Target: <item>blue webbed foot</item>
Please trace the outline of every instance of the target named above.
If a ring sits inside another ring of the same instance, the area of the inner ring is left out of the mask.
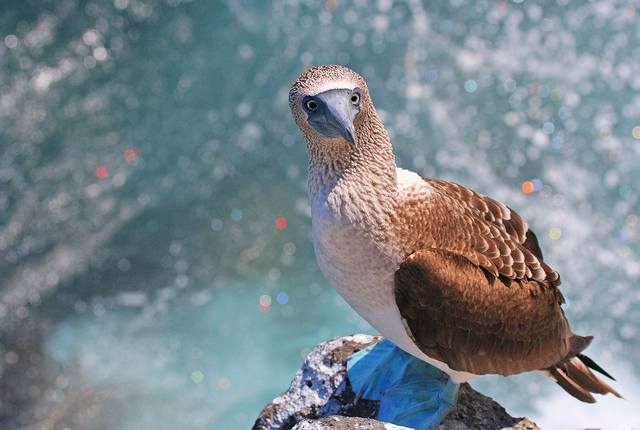
[[[455,405],[459,385],[453,382],[447,374],[425,362],[412,356],[385,339],[354,354],[347,360],[347,374],[354,391],[359,398],[379,401],[380,405],[376,419],[383,421],[420,430],[435,429]]]

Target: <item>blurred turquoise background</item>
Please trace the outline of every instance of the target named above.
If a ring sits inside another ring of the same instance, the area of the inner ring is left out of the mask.
[[[288,110],[287,95],[291,82],[309,65],[339,62],[365,75],[375,102],[391,134],[400,165],[424,174],[457,181],[501,200],[518,210],[538,233],[547,259],[562,275],[570,319],[577,333],[596,335],[589,354],[620,380],[617,385],[629,400],[606,399],[595,405],[579,404],[542,375],[479,378],[473,385],[502,402],[514,414],[528,415],[545,428],[639,428],[640,317],[640,3],[621,1],[510,2],[454,0],[448,2],[392,1],[339,1],[5,0],[0,5],[0,429],[249,429],[263,405],[286,388],[310,347],[330,337],[371,330],[326,283],[314,262],[306,190],[306,148]]]

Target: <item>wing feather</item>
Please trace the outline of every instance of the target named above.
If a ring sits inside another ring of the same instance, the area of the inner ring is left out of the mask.
[[[408,257],[395,274],[395,288],[396,302],[411,336],[421,350],[430,357],[445,362],[451,369],[478,374],[497,374],[508,375],[528,371],[548,368],[576,354],[572,347],[577,343],[561,308],[562,296],[559,290],[534,280],[523,281],[515,288],[502,278],[490,280],[482,269],[464,257],[451,252],[431,249],[419,251]]]
[[[575,353],[572,348],[578,337],[572,333],[561,307],[564,300],[557,287],[560,283],[559,275],[545,262],[536,237],[521,216],[504,204],[455,183],[424,178],[430,189],[429,195],[408,196],[398,207],[397,233],[408,256],[395,274],[395,291],[397,303],[410,335],[427,355],[448,364],[452,369],[479,374],[496,373],[505,375],[550,367]]]
[[[522,281],[532,279],[540,282],[547,281],[553,287],[560,285],[560,278],[557,272],[544,262],[537,238],[519,214],[502,203],[453,182],[423,178],[433,192],[426,200],[423,196],[410,197],[402,202],[398,210],[399,226],[411,226],[411,231],[400,231],[397,237],[406,239],[404,245],[407,255],[418,250],[430,248],[444,250],[458,253],[496,277],[501,276],[507,279]]]

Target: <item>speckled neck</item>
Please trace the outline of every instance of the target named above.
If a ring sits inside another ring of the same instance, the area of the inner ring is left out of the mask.
[[[308,190],[312,202],[319,199],[324,200],[337,219],[356,225],[360,225],[367,230],[381,231],[387,226],[396,206],[397,182],[395,161],[389,137],[373,106],[369,105],[368,109],[361,111],[355,123],[357,140],[356,145],[351,145],[341,139],[318,138],[306,135],[309,153],[309,175]]]

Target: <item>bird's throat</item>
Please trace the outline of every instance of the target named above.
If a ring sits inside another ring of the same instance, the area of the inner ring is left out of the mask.
[[[312,204],[322,203],[338,218],[346,222],[361,224],[366,227],[369,223],[371,228],[380,228],[382,224],[387,223],[396,207],[397,183],[395,160],[388,135],[376,112],[372,111],[362,112],[356,123],[357,144],[353,145],[336,139],[326,139],[315,141],[308,139],[309,155],[309,180],[308,189]]]

